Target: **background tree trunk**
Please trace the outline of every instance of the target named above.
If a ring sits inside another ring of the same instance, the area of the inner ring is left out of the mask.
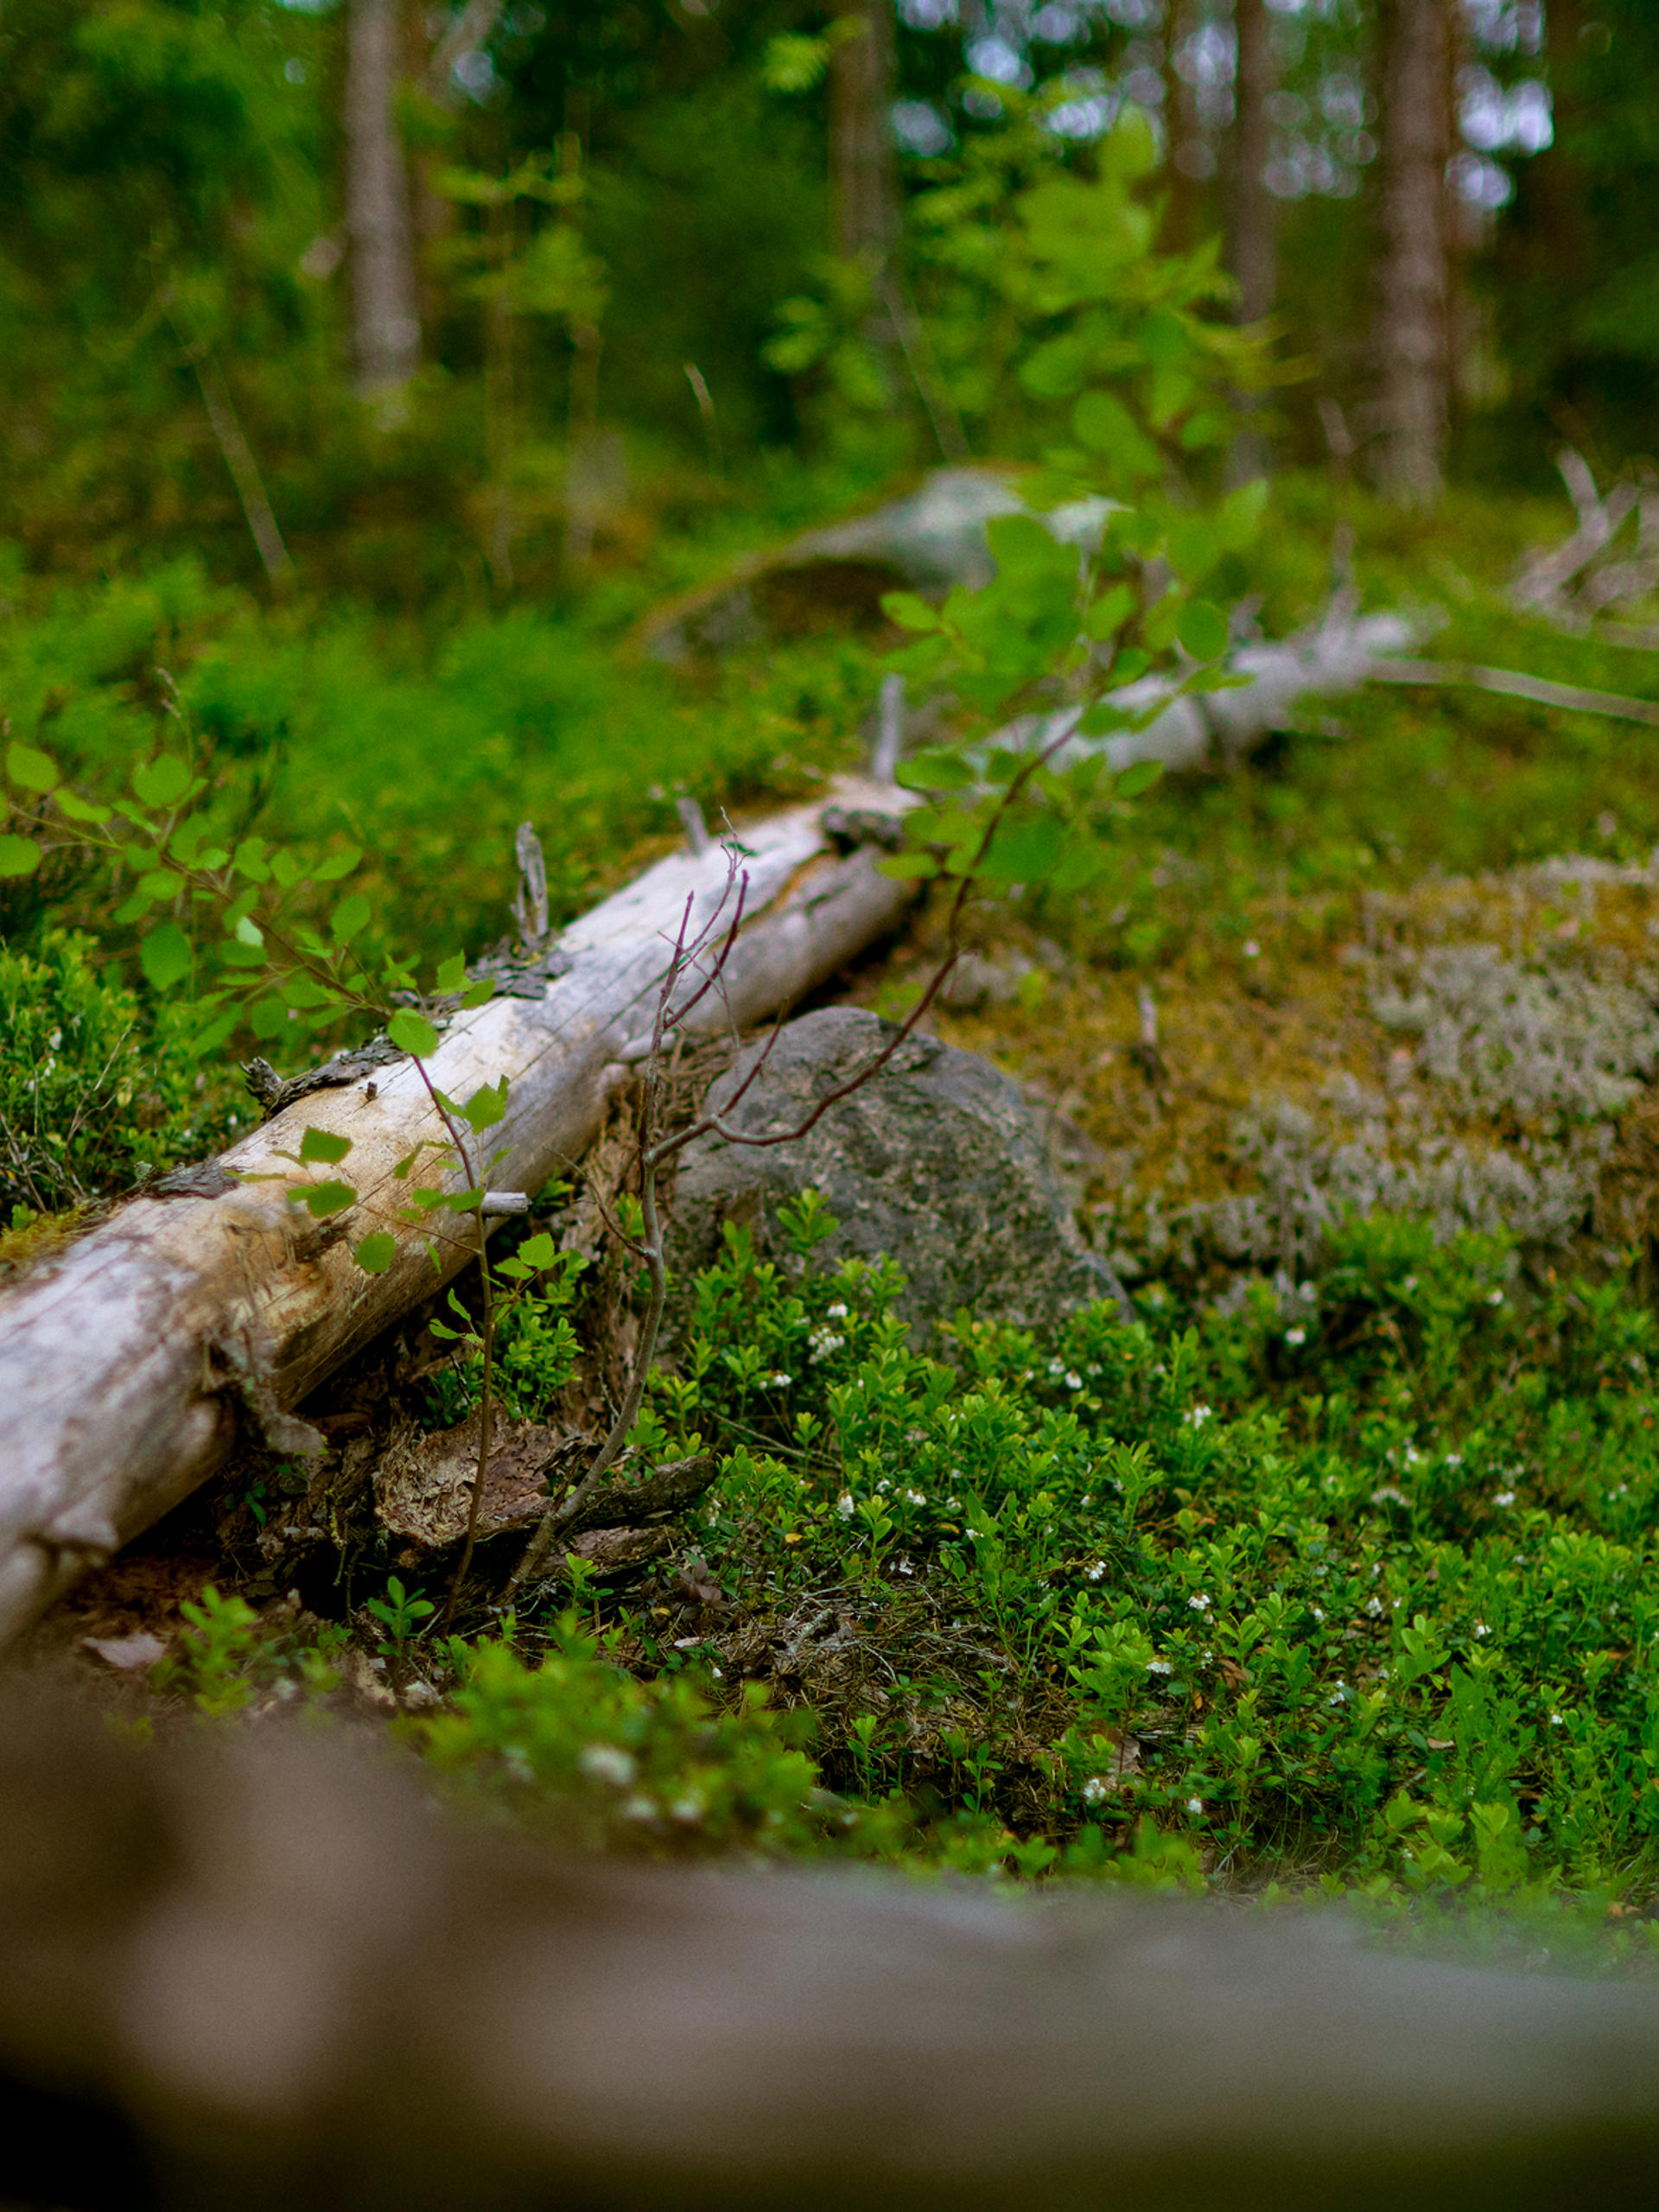
[[[397,0],[350,0],[345,107],[346,217],[350,241],[357,388],[360,397],[393,406],[419,364],[420,336],[408,177],[396,126],[395,101],[401,57]]]
[[[1236,118],[1227,207],[1229,266],[1240,290],[1238,321],[1246,325],[1262,321],[1274,310],[1278,289],[1278,205],[1264,180],[1270,151],[1271,124],[1268,104],[1278,81],[1279,63],[1267,0],[1236,0],[1237,63],[1235,80]],[[1249,414],[1235,439],[1229,472],[1239,483],[1269,473],[1272,447],[1260,420],[1261,401],[1242,401]]]
[[[1383,489],[1405,504],[1418,504],[1435,499],[1441,489],[1448,430],[1450,370],[1449,331],[1452,279],[1452,237],[1446,172],[1452,137],[1450,0],[1384,0],[1381,8],[1384,238],[1378,336],[1382,426],[1377,474]]]
[[[895,84],[894,25],[892,0],[858,0],[843,12],[861,21],[862,30],[835,45],[830,65],[831,149],[830,181],[836,251],[846,259],[868,255],[884,263],[898,245],[901,226],[897,166],[889,122]]]

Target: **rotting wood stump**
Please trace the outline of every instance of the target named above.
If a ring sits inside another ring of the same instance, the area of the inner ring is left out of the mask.
[[[418,1227],[398,1218],[407,1190],[391,1168],[423,1141],[441,1146],[445,1137],[414,1063],[403,1059],[348,1085],[309,1091],[238,1142],[198,1185],[216,1195],[139,1196],[0,1293],[0,1642],[17,1634],[89,1567],[143,1530],[218,1470],[249,1427],[279,1449],[315,1450],[321,1440],[291,1412],[328,1375],[435,1287],[427,1241],[435,1230],[444,1280],[476,1255],[473,1217],[436,1215]],[[692,934],[715,917],[729,884],[725,849],[668,856],[562,932],[563,969],[537,995],[501,996],[453,1019],[429,1068],[437,1086],[455,1098],[508,1078],[507,1116],[486,1143],[505,1154],[487,1178],[493,1188],[532,1192],[579,1160],[599,1130],[610,1087],[648,1048],[655,1001],[690,898]],[[837,856],[846,823],[880,823],[911,802],[891,785],[845,779],[823,799],[745,826],[737,838],[747,883],[745,924],[721,977],[686,1026],[702,1035],[753,1023],[789,1005],[897,924],[915,887],[882,876],[871,843]],[[355,1205],[319,1222],[289,1197],[301,1172],[289,1160],[308,1125],[350,1137]],[[351,1248],[378,1230],[396,1236],[397,1255],[383,1275],[359,1271]],[[459,1191],[467,1178],[423,1168],[421,1180]]]

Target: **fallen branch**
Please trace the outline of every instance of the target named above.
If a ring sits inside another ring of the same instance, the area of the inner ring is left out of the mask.
[[[168,1180],[169,1195],[140,1196],[0,1294],[0,1405],[5,1408],[5,1451],[0,1465],[0,1640],[20,1630],[82,1572],[149,1525],[213,1473],[249,1429],[283,1453],[318,1450],[321,1440],[293,1410],[328,1374],[476,1254],[472,1216],[403,1219],[408,1193],[392,1169],[419,1146],[442,1145],[446,1136],[416,1063],[397,1058],[332,1087],[309,1089],[222,1157]],[[507,1117],[492,1136],[503,1153],[490,1178],[503,1192],[532,1192],[578,1160],[598,1130],[615,1066],[647,1052],[657,995],[689,899],[694,929],[716,912],[728,878],[724,850],[668,857],[568,929],[541,969],[518,972],[507,995],[453,1020],[429,1072],[451,1098],[508,1079]],[[692,1035],[753,1023],[796,998],[898,922],[913,887],[882,877],[867,844],[836,857],[830,824],[895,813],[907,800],[893,788],[853,781],[836,788],[837,808],[804,806],[745,828],[741,841],[750,915],[726,963],[722,988],[689,1017]],[[291,1202],[299,1141],[308,1126],[351,1138],[355,1204],[321,1221]],[[384,1274],[364,1274],[351,1247],[373,1231],[391,1232],[397,1253]]]
[[[1382,661],[1371,670],[1370,680],[1405,684],[1467,686],[1522,698],[1568,710],[1613,717],[1659,727],[1659,703],[1621,695],[1560,684],[1514,671],[1468,664],[1401,658]]]

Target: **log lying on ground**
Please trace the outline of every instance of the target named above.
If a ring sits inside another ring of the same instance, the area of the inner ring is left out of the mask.
[[[423,1229],[399,1219],[409,1185],[392,1178],[394,1163],[444,1135],[414,1064],[404,1059],[297,1100],[168,1197],[141,1197],[0,1294],[0,1641],[23,1627],[83,1570],[151,1524],[222,1464],[249,1418],[277,1449],[313,1450],[321,1441],[291,1411],[331,1371],[435,1287]],[[430,1066],[434,1082],[455,1099],[508,1078],[507,1119],[489,1135],[494,1188],[531,1192],[579,1160],[598,1129],[615,1065],[642,1056],[675,935],[690,897],[694,931],[719,911],[728,882],[726,853],[715,846],[667,858],[565,931],[543,973],[452,1022]],[[883,877],[869,844],[836,857],[832,830],[842,842],[907,803],[893,787],[848,780],[831,797],[745,828],[741,840],[749,918],[723,976],[689,1025],[695,1034],[752,1023],[790,1003],[898,922],[912,887]],[[343,1171],[359,1195],[346,1212],[317,1221],[289,1197],[302,1172],[289,1161],[308,1125],[353,1140]],[[467,1263],[475,1231],[467,1216],[433,1215],[444,1275]],[[362,1274],[351,1249],[366,1233],[386,1230],[397,1239],[397,1258],[384,1275]],[[469,1179],[428,1166],[413,1179],[458,1190]]]
[[[287,1731],[139,1752],[80,1715],[0,1716],[0,2096],[8,2200],[46,2206],[328,2212],[1601,2212],[1651,2202],[1659,2145],[1659,1999],[1651,1989],[1512,1976],[1366,1953],[1335,1926],[1181,1901],[1024,1900],[879,1878],[622,1866],[534,1852],[442,1822],[385,1767]]]

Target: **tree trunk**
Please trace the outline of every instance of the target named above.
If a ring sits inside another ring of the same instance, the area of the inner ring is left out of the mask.
[[[1384,0],[1379,15],[1382,28],[1384,241],[1378,335],[1382,425],[1377,476],[1383,489],[1403,505],[1431,502],[1441,490],[1448,434],[1452,242],[1447,178],[1452,118],[1450,0]]]
[[[351,244],[356,380],[359,397],[378,403],[395,419],[402,393],[419,363],[420,337],[408,175],[396,125],[395,102],[400,72],[399,0],[350,0],[347,29],[348,54],[345,107],[346,220]]]
[[[1277,293],[1277,202],[1265,183],[1272,130],[1267,105],[1278,83],[1278,62],[1266,0],[1236,0],[1236,22],[1238,49],[1236,83],[1236,116],[1230,191],[1228,262],[1240,290],[1237,318],[1245,324],[1258,322],[1273,312]]]
[[[898,245],[901,226],[897,167],[890,121],[895,80],[894,26],[892,0],[859,0],[842,12],[857,21],[861,29],[835,46],[830,65],[831,149],[831,193],[836,251],[844,258],[868,257],[883,266]]]
[[[1273,312],[1277,295],[1277,202],[1264,181],[1270,152],[1271,126],[1268,106],[1278,80],[1278,60],[1267,0],[1236,0],[1237,65],[1235,81],[1236,118],[1228,196],[1228,260],[1240,292],[1236,317],[1243,325],[1258,323]],[[1229,473],[1233,482],[1244,482],[1269,473],[1272,459],[1271,444],[1260,422],[1262,403],[1258,395],[1245,395],[1237,403],[1243,421],[1234,441]]]
[[[401,1058],[309,1092],[192,1177],[180,1195],[140,1197],[0,1294],[0,1641],[22,1628],[89,1566],[147,1527],[219,1468],[233,1447],[245,1417],[280,1450],[315,1449],[319,1440],[289,1412],[342,1361],[476,1255],[471,1216],[438,1217],[436,1276],[424,1229],[401,1218],[406,1192],[394,1165],[443,1135],[415,1065]],[[693,930],[718,907],[728,880],[725,852],[713,845],[699,855],[673,855],[564,931],[552,978],[454,1019],[429,1067],[434,1082],[454,1098],[507,1077],[508,1116],[491,1141],[505,1151],[487,1178],[495,1189],[531,1192],[580,1160],[602,1119],[608,1065],[640,1058],[671,949],[691,897]],[[687,1026],[692,1034],[752,1024],[793,1001],[898,922],[913,887],[879,874],[870,847],[831,861],[820,802],[746,827],[748,923],[721,979]],[[308,1125],[352,1139],[344,1172],[359,1195],[346,1211],[317,1222],[288,1197],[302,1173],[289,1164]],[[398,1245],[387,1273],[372,1277],[357,1268],[351,1250],[365,1233],[385,1230]],[[855,782],[836,795],[842,806],[894,813],[908,801],[892,787]],[[448,1186],[467,1188],[474,1178],[451,1172]]]

